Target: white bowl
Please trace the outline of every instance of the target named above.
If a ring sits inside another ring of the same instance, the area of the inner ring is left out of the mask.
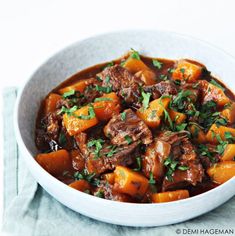
[[[208,69],[221,78],[222,81],[235,92],[235,86],[234,82],[235,74],[235,60],[230,56],[224,52],[213,47],[201,41],[173,33],[158,31],[140,31],[133,31],[115,32],[101,35],[84,40],[74,44],[66,48],[55,55],[45,62],[29,79],[23,86],[19,94],[16,106],[15,115],[15,129],[17,141],[22,152],[26,163],[33,176],[42,187],[55,198],[63,204],[72,209],[82,214],[101,221],[115,224],[131,226],[158,226],[176,223],[184,221],[208,212],[220,205],[235,195],[235,178],[214,189],[200,195],[183,200],[173,202],[157,204],[145,204],[123,203],[102,199],[78,191],[67,186],[46,172],[33,158],[37,152],[34,141],[34,133],[36,116],[41,100],[57,85],[76,72],[92,65],[118,58],[131,48],[137,50],[142,54],[156,57],[177,59],[178,58],[190,58],[201,62],[206,65]]]

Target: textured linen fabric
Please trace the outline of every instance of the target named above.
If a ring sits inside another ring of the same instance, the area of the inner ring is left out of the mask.
[[[234,231],[231,235],[235,235],[235,197],[231,199],[226,203],[213,211],[197,218],[183,223],[167,226],[146,228],[126,227],[108,224],[91,219],[73,211],[58,202],[38,185],[29,172],[23,161],[18,149],[14,135],[13,126],[13,110],[17,92],[16,88],[8,88],[4,94],[4,172],[4,212],[2,230],[2,234],[6,235],[23,236],[61,236],[72,236],[76,235],[83,236],[89,235],[90,236],[118,236],[122,235],[127,236],[145,235],[152,236],[189,235],[186,230],[226,229],[230,229]],[[226,235],[217,233],[216,235]],[[182,211],[178,214],[184,214]],[[200,233],[206,235],[210,234]]]

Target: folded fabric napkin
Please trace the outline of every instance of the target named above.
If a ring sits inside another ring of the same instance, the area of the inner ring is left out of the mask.
[[[235,196],[225,204],[211,212],[195,219],[182,223],[168,226],[147,228],[126,227],[108,224],[91,219],[77,213],[62,205],[51,196],[43,189],[37,183],[32,177],[24,163],[20,154],[18,148],[14,135],[13,126],[13,110],[17,92],[16,88],[10,88],[5,90],[3,99],[4,101],[4,162],[4,211],[2,232],[8,235],[23,236],[39,236],[54,235],[58,236],[62,235],[71,236],[77,235],[82,236],[88,235],[93,236],[99,235],[106,236],[121,236],[119,235],[131,236],[142,235],[155,236],[185,235],[192,234],[190,230],[198,230],[198,233],[206,235],[206,230],[215,230],[228,229],[232,230],[235,236]],[[184,214],[182,211],[178,214]]]

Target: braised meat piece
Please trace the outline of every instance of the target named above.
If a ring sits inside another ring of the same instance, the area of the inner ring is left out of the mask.
[[[111,144],[107,142],[102,144],[101,145],[101,149],[98,154],[95,147],[90,147],[86,150],[88,150],[86,157],[86,167],[89,173],[93,173],[100,174],[114,169],[118,165],[127,166],[131,165],[134,161],[136,155],[135,154],[137,150],[135,150],[138,145],[136,142],[129,145],[120,146],[116,146],[110,145]],[[86,146],[89,146],[89,142],[88,145]]]
[[[107,137],[111,139],[111,143],[115,145],[124,145],[129,144],[133,142],[141,141],[144,144],[150,144],[152,141],[152,134],[150,130],[144,122],[130,109],[125,109],[121,114],[114,116],[113,117],[104,128],[104,132]]]
[[[112,200],[122,202],[133,202],[133,200],[129,195],[122,193],[120,193],[114,190],[113,185],[109,184],[105,181],[100,181],[100,183],[96,190],[94,191],[94,195],[103,198],[110,200]]]
[[[141,96],[139,86],[144,84],[143,83],[139,78],[138,78],[132,74],[126,69],[118,65],[117,65],[105,68],[102,72],[97,75],[103,81],[102,86],[105,87],[111,87],[113,91],[117,92],[119,96],[121,96],[127,104],[131,104],[140,107],[140,103],[139,99]]]
[[[179,189],[186,186],[191,185],[195,186],[198,183],[202,182],[202,181],[204,174],[204,170],[202,166],[197,159],[196,161],[182,162],[179,164],[182,166],[186,166],[189,168],[186,170],[178,170],[180,169],[175,170],[172,176],[172,178],[170,181],[168,178],[164,178],[164,180],[162,186],[162,190],[165,191],[177,189]]]

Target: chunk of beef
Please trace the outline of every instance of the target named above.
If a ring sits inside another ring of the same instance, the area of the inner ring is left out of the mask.
[[[71,151],[70,154],[70,155],[72,159],[72,165],[74,169],[78,171],[82,171],[85,167],[85,159],[79,150],[75,149]]]
[[[60,127],[61,121],[60,117],[55,114],[57,113],[50,113],[47,115],[42,119],[40,124],[38,128],[37,126],[36,133],[36,144],[39,149],[45,151],[50,149],[53,151],[55,151],[59,149],[60,147],[58,143],[58,140],[60,132]]]
[[[175,189],[179,189],[186,186],[190,185],[194,185],[194,186],[198,183],[202,181],[204,174],[204,170],[202,166],[199,162],[198,160],[195,161],[181,162],[181,165],[184,165],[188,167],[188,169],[186,170],[180,170],[178,169],[173,173],[172,178],[171,180],[165,177],[163,181],[162,188],[163,191],[173,190]]]
[[[106,142],[101,149],[98,157],[96,156],[94,152],[94,148],[90,148],[88,149],[88,153],[86,156],[86,167],[89,173],[93,173],[100,174],[114,169],[118,165],[127,166],[131,165],[134,161],[135,157],[136,147],[139,145],[136,142],[129,145],[117,146],[110,145],[110,143]]]
[[[105,181],[101,181],[99,185],[95,191],[94,190],[94,194],[95,196],[100,195],[106,199],[111,200],[122,202],[133,202],[133,200],[129,195],[122,193],[117,192],[113,187],[114,186],[109,184]]]
[[[140,104],[139,99],[141,95],[139,88],[140,85],[143,85],[143,82],[137,77],[132,74],[126,69],[118,65],[113,66],[105,68],[101,73],[100,72],[97,76],[102,79],[103,83],[102,84],[103,87],[112,87],[112,90],[118,93],[118,95],[122,97],[127,104],[132,104],[132,103],[138,107],[140,107]]]
[[[204,171],[199,159],[196,154],[195,148],[191,142],[190,142],[186,131],[176,132],[164,131],[166,132],[161,133],[155,138],[154,143],[149,146],[146,151],[145,155],[143,159],[143,171],[148,178],[151,172],[156,181],[159,183],[163,180],[163,190],[172,189],[191,184],[195,185],[197,182],[201,182],[204,175]],[[165,160],[169,157],[179,165],[177,166],[187,166],[188,169],[184,171],[176,168],[170,181],[167,176],[165,176],[167,169],[165,165],[164,166]]]
[[[131,109],[126,109],[122,114],[114,115],[105,127],[104,130],[105,135],[111,139],[111,143],[115,145],[123,145],[128,144],[131,142],[142,141],[143,144],[150,144],[152,141],[152,134],[150,130],[147,126]]]

